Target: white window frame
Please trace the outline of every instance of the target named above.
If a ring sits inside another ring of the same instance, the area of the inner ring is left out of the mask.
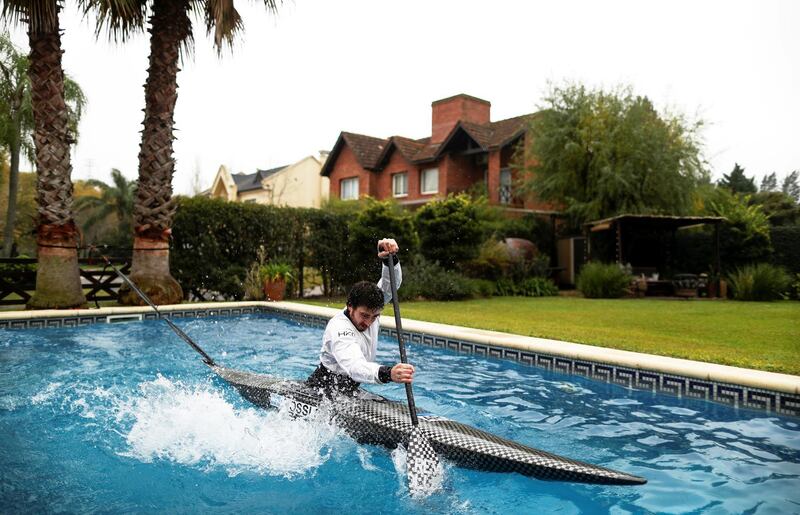
[[[392,175],[392,193],[393,197],[408,197],[408,172],[400,172]],[[402,178],[403,187],[402,191],[398,191],[398,180]]]
[[[435,194],[439,192],[439,168],[429,168],[421,171],[420,176],[420,194]],[[435,189],[431,190],[425,190],[426,176],[435,172],[436,184]]]
[[[359,177],[349,177],[351,178],[342,179],[340,182],[340,200],[358,200],[359,196]],[[352,192],[347,191],[347,196],[345,195],[346,191],[346,187],[353,184],[355,185]]]

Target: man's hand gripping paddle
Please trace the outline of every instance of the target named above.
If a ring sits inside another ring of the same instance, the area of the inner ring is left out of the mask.
[[[406,382],[405,386],[411,421],[413,426],[409,439],[407,451],[407,464],[409,487],[411,494],[420,494],[424,495],[431,492],[435,487],[436,481],[439,474],[439,462],[437,454],[419,426],[413,394],[412,385]],[[389,274],[392,293],[392,298],[401,362],[408,363],[403,338],[396,279],[394,269],[395,265],[393,254],[388,254]]]

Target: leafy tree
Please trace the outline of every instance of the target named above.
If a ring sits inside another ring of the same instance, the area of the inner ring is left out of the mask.
[[[648,98],[634,95],[629,87],[609,91],[588,89],[581,85],[567,85],[563,87],[551,86],[542,111],[533,116],[521,166],[526,171],[520,185],[522,191],[561,204],[572,217],[572,222],[577,225],[589,220],[625,213],[656,213],[683,214],[691,208],[691,193],[696,185],[708,177],[701,155],[699,133],[703,122],[690,123],[681,116],[658,113]]]
[[[2,4],[2,16],[16,23],[22,21],[27,27],[30,48],[28,73],[31,85],[31,106],[34,124],[35,160],[37,172],[37,195],[38,215],[37,232],[38,258],[36,290],[28,305],[31,308],[61,308],[82,306],[86,304],[81,285],[77,257],[77,229],[73,218],[70,146],[74,141],[74,134],[69,121],[69,110],[65,100],[65,88],[58,14],[62,3],[57,0],[5,0]]]
[[[126,238],[132,233],[132,225],[133,205],[136,189],[136,181],[128,181],[118,169],[112,169],[111,173],[113,186],[99,180],[87,180],[84,185],[99,190],[99,196],[89,195],[76,197],[75,206],[78,212],[88,215],[82,225],[85,234],[113,214],[116,222],[114,233],[110,235],[111,240],[107,242],[116,245],[125,242],[129,243]]]
[[[705,214],[725,217],[727,222],[720,227],[720,252],[723,263],[723,269],[731,270],[735,267],[767,260],[772,252],[770,234],[770,226],[768,218],[760,205],[750,203],[750,196],[743,196],[732,193],[726,188],[717,188],[714,194],[714,198],[708,200]]]
[[[757,192],[757,189],[753,177],[747,177],[744,173],[744,169],[736,162],[734,168],[730,174],[723,174],[723,178],[718,182],[719,186],[726,188],[735,193],[748,194]]]
[[[9,190],[2,255],[8,257],[14,242],[15,226],[17,215],[17,199],[19,187],[19,168],[21,155],[25,156],[29,161],[34,162],[33,115],[31,103],[31,86],[28,74],[28,58],[15,47],[7,34],[1,34],[0,39],[0,143],[10,154]],[[77,128],[85,102],[85,98],[81,89],[75,82],[64,76],[65,98],[69,117],[68,122],[70,129],[77,139]]]
[[[778,191],[776,174],[774,172],[764,177],[763,177],[759,188],[759,192],[771,192]]]
[[[157,303],[178,303],[183,295],[181,288],[169,272],[169,255],[167,251],[151,252],[150,249],[167,247],[176,206],[172,193],[172,180],[175,164],[173,153],[174,129],[174,114],[177,97],[178,60],[193,46],[191,12],[202,13],[208,33],[213,33],[214,45],[220,53],[224,42],[232,46],[235,35],[243,28],[241,18],[232,1],[204,0],[83,0],[86,12],[95,12],[98,22],[98,32],[107,27],[113,37],[122,39],[143,28],[146,13],[150,8],[150,52],[148,74],[145,84],[145,111],[139,157],[139,175],[136,199],[134,206],[134,227],[135,239],[131,273],[132,280]],[[120,291],[120,304],[142,304],[137,295],[129,291]],[[268,11],[277,11],[276,0],[263,0]]]
[[[37,211],[36,200],[36,174],[32,172],[19,172],[15,211],[14,242],[11,248],[11,254],[18,254],[35,255],[36,241],[34,234],[36,226],[36,215]],[[10,166],[7,154],[4,150],[0,150],[0,185],[4,191],[10,177]],[[8,209],[8,197],[0,193],[0,213],[6,213]],[[0,216],[0,231],[4,231],[10,219]]]
[[[749,196],[749,203],[752,205],[759,205],[772,226],[793,225],[800,222],[800,205],[799,207],[791,196],[779,191],[762,191]]]
[[[427,203],[416,212],[415,224],[420,241],[420,251],[423,256],[430,261],[437,262],[448,270],[454,269],[458,263],[464,263],[476,257],[483,239],[483,230],[478,219],[479,210],[478,204],[466,195],[462,194],[457,196],[449,195],[447,198]]]
[[[788,175],[783,181],[781,191],[785,194],[793,198],[795,202],[800,202],[800,185],[799,181],[800,171],[795,170]]]

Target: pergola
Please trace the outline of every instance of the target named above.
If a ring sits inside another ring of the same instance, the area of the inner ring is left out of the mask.
[[[681,228],[710,224],[714,225],[714,272],[718,275],[720,268],[720,243],[719,224],[725,221],[725,217],[701,216],[634,215],[629,213],[584,224],[587,246],[587,259],[591,261],[591,247],[590,238],[591,234],[603,231],[614,231],[615,251],[616,263],[623,264],[627,262],[626,247],[633,234],[641,234],[643,230],[651,233],[670,234],[673,248],[674,245],[675,232]]]

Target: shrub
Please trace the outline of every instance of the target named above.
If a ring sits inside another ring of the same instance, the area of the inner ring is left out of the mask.
[[[423,298],[431,300],[455,300],[475,297],[481,294],[491,293],[486,281],[470,279],[456,272],[444,269],[439,263],[429,261],[421,256],[415,256],[411,261],[403,264],[403,279],[402,286],[398,293],[401,299],[409,300],[410,299]]]
[[[771,227],[770,234],[774,251],[771,263],[777,266],[781,266],[791,273],[800,273],[800,225],[788,226]]]
[[[715,192],[716,198],[708,202],[707,210],[711,215],[724,217],[728,220],[720,226],[720,252],[723,270],[728,270],[747,264],[767,260],[772,253],[769,220],[760,205],[749,205],[749,196],[740,197],[732,194],[721,188],[717,188]]]
[[[770,301],[784,298],[791,283],[791,279],[782,268],[766,263],[752,264],[740,268],[728,276],[734,300],[753,301]]]
[[[378,201],[368,198],[364,203],[362,209],[354,216],[350,216],[348,233],[347,248],[343,249],[341,245],[334,251],[345,254],[349,266],[343,278],[348,285],[361,280],[373,280],[380,275],[380,264],[377,258],[377,249],[376,245],[379,239],[386,237],[395,239],[401,247],[401,260],[403,255],[411,255],[416,252],[416,236],[410,216],[396,204],[390,201]]]
[[[582,292],[585,297],[590,298],[617,298],[626,294],[630,285],[632,278],[628,273],[615,264],[588,263],[582,269],[577,279],[577,289]]]
[[[444,199],[427,203],[416,212],[415,225],[420,241],[420,251],[427,260],[438,263],[448,270],[454,269],[458,263],[464,263],[476,257],[483,238],[481,227],[478,218],[479,211],[478,204],[464,194],[455,196],[451,195]]]
[[[259,277],[263,280],[277,280],[282,279],[286,281],[293,279],[293,269],[289,264],[283,263],[272,263],[268,263],[260,266],[259,271]]]
[[[518,282],[508,279],[501,279],[497,281],[495,289],[496,295],[505,296],[518,296],[533,297],[554,296],[558,295],[558,287],[549,279],[541,277],[530,277]]]
[[[506,246],[501,241],[491,238],[481,244],[477,257],[473,260],[466,263],[463,266],[465,273],[472,277],[495,281],[503,277],[507,276],[512,266],[512,258]]]

